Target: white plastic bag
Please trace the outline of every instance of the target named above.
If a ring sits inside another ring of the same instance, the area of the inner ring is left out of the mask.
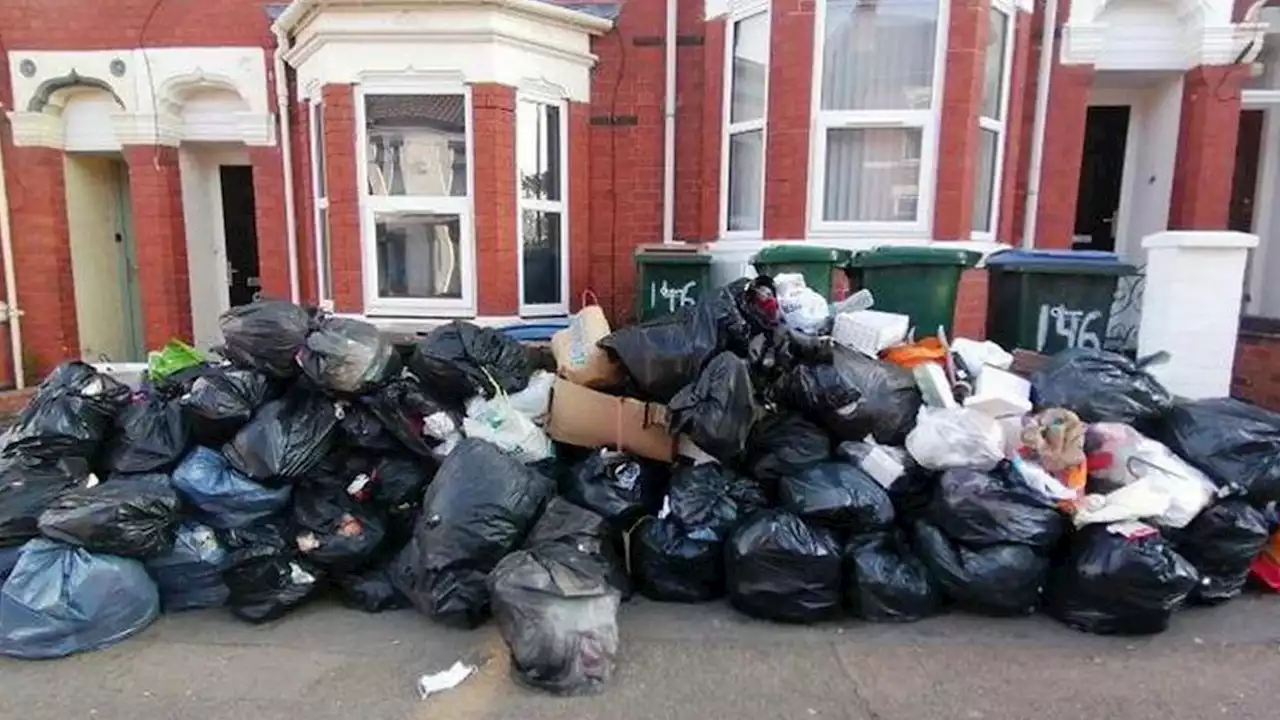
[[[830,305],[826,298],[806,286],[803,275],[796,273],[781,273],[773,277],[778,302],[786,325],[803,333],[818,334],[823,331],[830,316]]]
[[[906,449],[922,467],[933,470],[944,470],[956,468],[969,468],[987,471],[995,467],[1004,457],[1004,440],[1002,431],[997,421],[977,411],[965,408],[942,409],[922,406],[917,417],[917,424],[906,439]]]
[[[1160,525],[1173,528],[1183,528],[1214,501],[1218,488],[1204,473],[1187,463],[1162,444],[1121,423],[1095,423],[1087,428],[1086,445],[1091,455],[1089,470],[1090,476],[1100,481],[1124,488],[1140,482],[1148,482],[1154,490],[1168,496],[1168,507],[1157,516],[1147,516]],[[1105,464],[1098,458],[1109,458]]]
[[[1078,528],[1090,524],[1161,518],[1170,511],[1172,504],[1172,496],[1150,479],[1143,479],[1105,495],[1097,494],[1086,495],[1076,504],[1073,521]]]
[[[548,371],[538,371],[532,375],[526,388],[509,396],[511,405],[516,410],[529,418],[539,426],[544,426],[549,418],[551,395],[556,376]]]
[[[508,396],[500,393],[490,400],[477,396],[466,403],[466,416],[463,421],[463,432],[467,437],[483,439],[494,444],[523,463],[534,463],[553,456],[554,449],[548,436],[533,420],[516,409]]]

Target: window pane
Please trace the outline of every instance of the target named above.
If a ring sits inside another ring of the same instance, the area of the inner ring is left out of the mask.
[[[999,139],[999,133],[979,128],[979,156],[976,170],[977,178],[974,199],[973,229],[977,232],[989,232],[993,230],[991,226],[993,203],[995,192],[996,159]]]
[[[318,208],[317,223],[320,244],[319,256],[321,283],[321,299],[333,299],[332,284],[332,273],[330,243],[327,208]]]
[[[768,34],[768,13],[760,13],[734,23],[734,37],[730,116],[730,122],[742,122],[762,119],[765,114],[765,89],[769,51]]]
[[[985,50],[982,107],[983,116],[999,120],[1002,119],[1000,106],[1003,92],[1004,61],[1008,39],[1009,19],[1006,14],[992,7],[989,13],[989,32],[987,45]]]
[[[523,232],[523,303],[527,305],[558,304],[564,302],[561,296],[562,246],[561,213],[525,210],[522,214]]]
[[[870,221],[913,221],[917,219],[922,131],[917,128],[839,128],[829,130],[827,136],[826,169],[824,196],[824,220],[837,222]]]
[[[461,298],[463,259],[460,242],[460,221],[458,216],[426,213],[404,213],[378,216],[375,221],[379,296],[386,298]]]
[[[467,196],[465,98],[461,95],[368,95],[366,99],[366,117],[369,191],[370,195],[421,196]]]
[[[312,152],[313,162],[316,167],[317,185],[315,189],[316,197],[327,197],[325,166],[323,105],[314,103],[311,107],[315,119],[314,126],[314,134],[312,140]]]
[[[522,198],[558,201],[562,199],[561,148],[561,112],[558,106],[529,102],[521,102],[518,107],[517,124],[517,152]]]
[[[940,0],[826,0],[825,33],[823,48],[822,110],[885,110],[926,109],[931,108],[936,38]]]
[[[760,230],[762,212],[761,203],[763,160],[763,131],[753,131],[731,135],[729,142],[728,193],[727,230]]]

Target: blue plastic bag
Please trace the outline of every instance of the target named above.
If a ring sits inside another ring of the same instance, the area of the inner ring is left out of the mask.
[[[200,520],[216,528],[227,529],[244,527],[282,511],[288,504],[291,494],[290,486],[275,488],[265,487],[232,468],[228,460],[216,450],[197,446],[182,462],[173,473],[172,480],[173,486],[184,499],[199,510]]]
[[[24,548],[18,563],[0,591],[0,655],[29,659],[55,658],[106,647],[126,639],[148,626],[160,614],[159,592],[141,562],[112,555],[95,555],[81,548],[41,538],[30,541]]]
[[[145,565],[158,586],[164,611],[170,612],[223,606],[227,602],[229,591],[220,574],[220,566],[228,554],[211,527],[189,521],[183,523],[177,530],[174,548],[171,552],[148,560]]]

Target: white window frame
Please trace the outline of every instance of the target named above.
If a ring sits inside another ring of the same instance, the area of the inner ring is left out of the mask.
[[[325,256],[323,246],[329,230],[328,218],[329,204],[327,193],[327,163],[325,163],[326,173],[322,174],[320,170],[324,151],[324,139],[321,135],[323,104],[321,96],[309,100],[309,115],[308,119],[311,161],[314,245],[318,304],[321,309],[332,311],[334,307],[334,300],[332,290],[332,256],[328,257],[329,267],[325,266]],[[330,238],[330,252],[333,246]]]
[[[362,273],[364,293],[364,314],[371,316],[400,317],[474,317],[476,313],[476,245],[474,231],[475,149],[472,95],[470,86],[460,81],[413,80],[403,81],[366,79],[355,86],[357,176],[361,222]],[[460,197],[385,196],[370,195],[368,187],[368,146],[366,97],[372,95],[457,95],[462,97],[464,106],[468,193]],[[432,213],[458,216],[460,229],[459,250],[461,269],[461,298],[383,298],[379,296],[375,216],[380,213]]]
[[[821,110],[824,69],[824,45],[827,8],[827,0],[815,0],[815,33],[811,103],[811,129],[807,225],[810,236],[847,238],[857,236],[927,239],[932,237],[933,208],[937,181],[937,150],[945,82],[946,62],[949,34],[950,0],[938,0],[938,13],[930,110]],[[827,221],[823,219],[827,141],[828,130],[841,128],[858,129],[921,129],[921,140],[916,221]]]
[[[721,165],[720,170],[719,224],[720,238],[729,240],[740,239],[757,240],[763,237],[763,225],[766,187],[767,153],[767,122],[769,111],[769,79],[771,62],[765,62],[764,111],[759,119],[734,123],[731,121],[734,49],[738,23],[761,14],[766,15],[766,43],[771,61],[772,37],[771,4],[769,0],[740,0],[733,3],[726,20],[726,36],[724,60],[722,111]],[[728,216],[730,161],[729,155],[732,135],[755,131],[761,132],[760,213],[757,230],[730,230],[728,226]]]
[[[984,116],[980,106],[978,122],[979,129],[997,133],[992,184],[992,195],[988,231],[971,230],[971,240],[993,241],[998,233],[1002,190],[1004,175],[1003,168],[1007,144],[1013,59],[1016,42],[1016,23],[1018,11],[1011,0],[992,0],[990,11],[1004,14],[1006,26],[1004,55],[1002,61],[999,107],[1000,120]]]
[[[547,317],[566,316],[569,311],[569,260],[570,252],[569,207],[569,149],[568,104],[564,99],[528,90],[521,90],[517,93],[515,121],[517,143],[515,168],[517,203],[516,222],[519,311],[520,317]],[[525,198],[521,186],[521,173],[519,161],[519,110],[521,103],[555,107],[559,109],[560,151],[559,156],[560,200],[533,199]],[[559,214],[561,219],[560,226],[560,292],[561,302],[548,304],[526,304],[524,300],[525,295],[523,214],[525,210]]]

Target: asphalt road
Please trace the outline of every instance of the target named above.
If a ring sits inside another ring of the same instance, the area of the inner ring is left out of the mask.
[[[1273,720],[1277,716],[1275,682],[1280,673],[1280,598],[1251,596],[1217,609],[1184,611],[1165,635],[1142,639],[1102,638],[1077,633],[1045,617],[997,620],[957,614],[908,625],[868,625],[851,621],[814,627],[781,626],[747,619],[720,603],[703,606],[663,605],[638,599],[622,608],[619,670],[604,695],[582,698],[555,698],[519,687],[511,680],[504,647],[492,625],[470,633],[442,628],[409,611],[370,616],[323,600],[270,625],[251,627],[218,610],[166,616],[135,638],[103,651],[45,663],[0,660],[0,705],[7,720],[53,720],[259,720],[510,719],[843,718],[862,720],[1202,720],[1209,718]],[[483,671],[458,688],[422,702],[414,686],[420,674],[444,669],[460,656],[491,656]]]

